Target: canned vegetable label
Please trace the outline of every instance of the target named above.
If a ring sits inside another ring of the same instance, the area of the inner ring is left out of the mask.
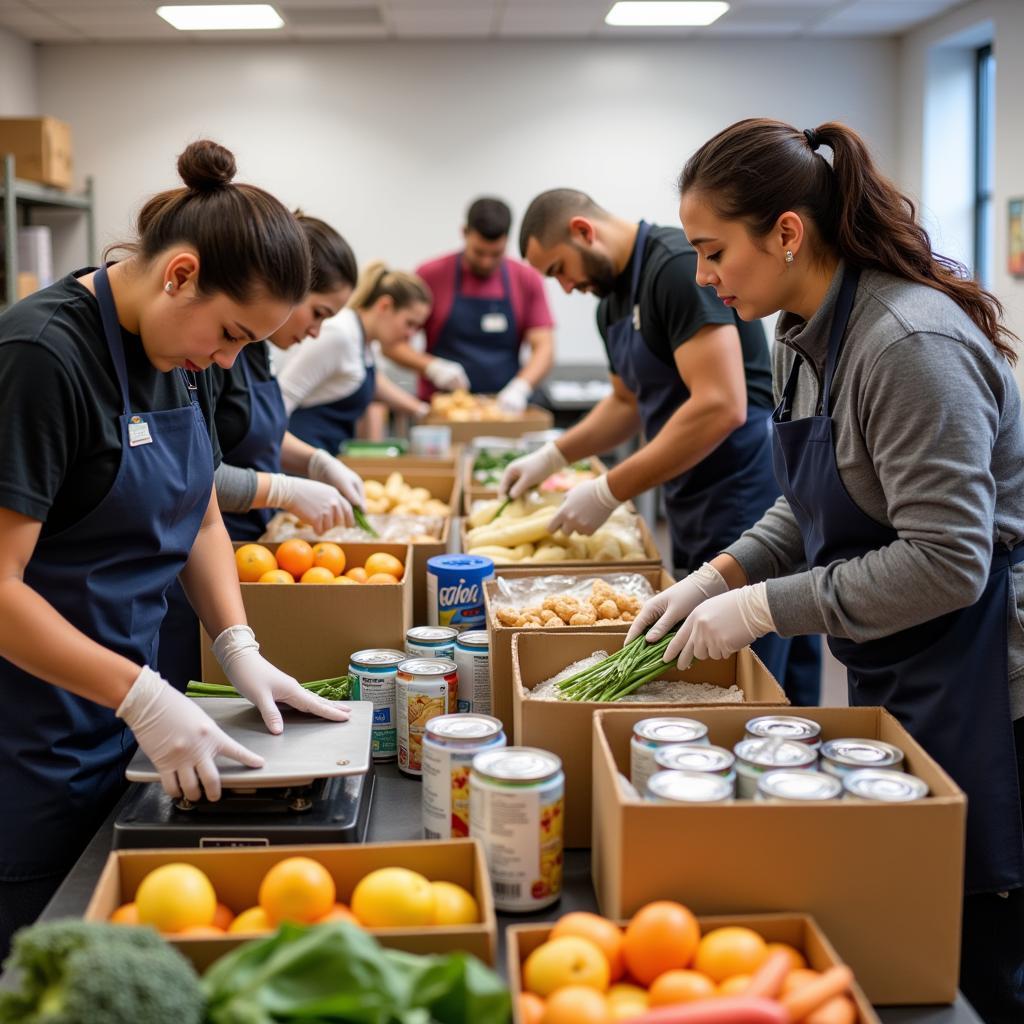
[[[353,680],[352,689],[353,699],[371,701],[373,705],[371,739],[372,758],[377,761],[393,760],[397,754],[397,725],[396,688],[397,666],[407,658],[403,652],[391,649],[366,649],[354,653],[350,658],[349,673]]]
[[[402,661],[397,670],[396,690],[398,761],[399,769],[407,774],[419,777],[422,773],[423,739],[427,723],[432,719],[455,711],[457,698],[457,674],[454,662],[432,658],[416,658]]]
[[[494,563],[490,558],[470,555],[439,555],[427,560],[427,585],[429,618],[431,626],[448,626],[460,631],[474,629],[478,630],[486,627],[483,592],[483,584],[494,577]]]
[[[465,631],[459,635],[455,645],[454,660],[457,666],[459,691],[458,711],[489,714],[491,710],[491,686],[489,644],[488,632],[484,630]]]

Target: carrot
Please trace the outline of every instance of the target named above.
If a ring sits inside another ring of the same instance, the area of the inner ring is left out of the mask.
[[[847,996],[837,996],[825,1003],[809,1015],[805,1020],[804,1024],[855,1024],[857,1017],[857,1011],[853,1002]]]
[[[749,983],[742,993],[746,996],[758,996],[772,998],[778,998],[784,982],[791,969],[791,958],[789,953],[783,950],[778,950],[768,956],[762,964],[752,976]]]
[[[737,996],[703,1000],[691,1003],[657,1008],[630,1019],[630,1024],[789,1024],[790,1018],[781,1004],[769,999],[744,996]]]
[[[830,1000],[846,992],[853,982],[853,974],[848,966],[835,966],[822,973],[820,977],[798,988],[784,996],[780,1004],[787,1010],[790,1020],[794,1022],[804,1021],[811,1013]]]

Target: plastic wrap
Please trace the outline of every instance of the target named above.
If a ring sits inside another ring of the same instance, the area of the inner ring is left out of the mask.
[[[567,625],[618,625],[632,621],[643,602],[654,595],[654,590],[646,578],[636,573],[617,573],[599,577],[589,576],[584,578],[561,575],[542,576],[513,579],[497,578],[498,590],[493,599],[494,620],[497,625],[526,628],[557,628]]]
[[[260,540],[264,543],[278,543],[294,537],[310,541],[321,540],[342,543],[358,543],[378,540],[391,543],[426,542],[438,542],[443,534],[445,517],[414,515],[367,515],[367,520],[379,536],[375,538],[357,527],[337,527],[320,534],[289,512],[280,512],[272,518]]]

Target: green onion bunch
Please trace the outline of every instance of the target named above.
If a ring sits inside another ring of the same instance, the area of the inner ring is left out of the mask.
[[[644,636],[640,636],[602,661],[556,684],[563,698],[571,701],[606,702],[619,701],[642,686],[659,678],[673,666],[663,661],[663,655],[677,632],[672,631],[655,643],[648,643]]]
[[[300,684],[306,689],[328,700],[351,700],[352,688],[352,678],[348,675]],[[187,682],[186,696],[196,698],[216,697],[221,698],[239,698],[243,696],[231,685],[194,681]]]

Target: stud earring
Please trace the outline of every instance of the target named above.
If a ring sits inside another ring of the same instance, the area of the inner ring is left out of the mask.
[[[793,264],[795,259],[793,251],[787,249],[785,253],[785,261],[787,265]]]
[[[167,282],[165,285],[165,292],[169,294],[173,293],[174,287],[172,282]]]

